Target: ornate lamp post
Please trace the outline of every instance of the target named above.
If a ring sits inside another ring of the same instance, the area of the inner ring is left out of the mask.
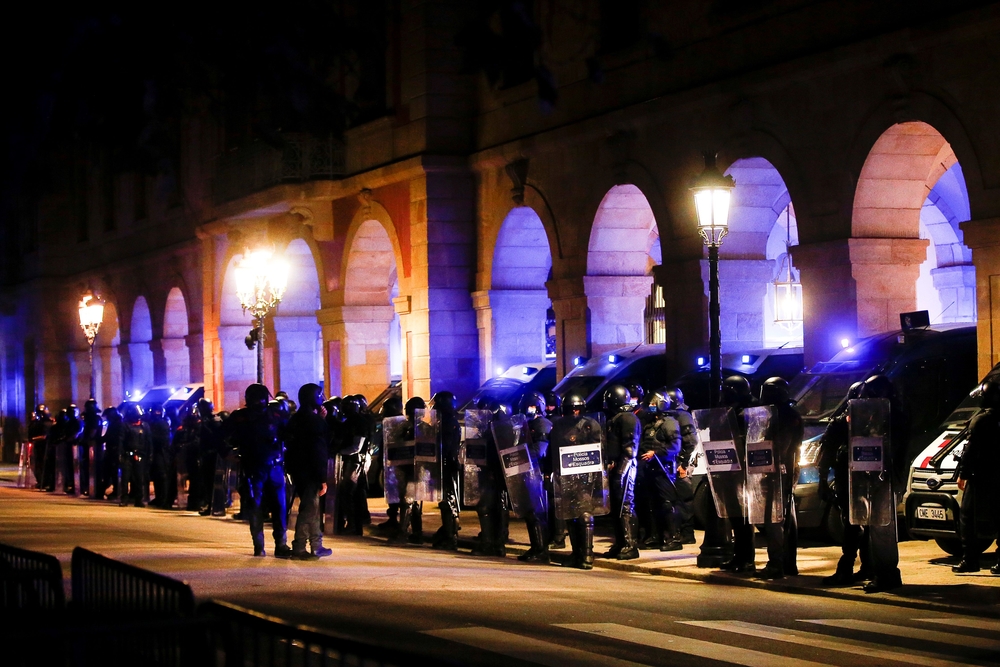
[[[88,341],[89,347],[90,382],[90,398],[96,398],[96,385],[94,371],[94,345],[98,332],[103,320],[104,304],[92,291],[88,291],[81,299],[78,308],[79,312],[80,324]]]
[[[728,217],[730,205],[731,191],[736,186],[731,176],[724,176],[716,168],[716,153],[704,153],[705,167],[702,173],[693,180],[690,188],[694,195],[698,222],[698,230],[709,251],[710,277],[710,407],[717,407],[722,383],[721,370],[721,343],[720,320],[719,283],[718,268],[719,248],[728,232]]]
[[[790,237],[791,219],[791,207],[786,210],[786,252],[781,261],[778,272],[778,277],[773,281],[775,298],[774,309],[774,321],[783,326],[791,328],[802,323],[803,319],[802,309],[802,287],[800,282],[796,280],[793,271]]]
[[[264,317],[280,303],[287,285],[288,269],[287,265],[283,260],[274,258],[274,251],[267,248],[244,252],[242,259],[235,269],[236,292],[244,312],[249,311],[254,319],[254,326],[256,350],[256,375],[258,383],[263,383]]]

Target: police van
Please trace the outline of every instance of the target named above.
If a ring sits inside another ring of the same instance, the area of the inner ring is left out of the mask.
[[[960,556],[962,547],[959,532],[960,505],[963,493],[957,486],[957,466],[968,440],[970,420],[979,413],[981,404],[979,386],[976,386],[940,426],[936,436],[914,460],[910,469],[904,502],[907,528],[910,535],[918,539],[933,539],[946,553]],[[987,374],[984,380],[1000,381],[1000,363]],[[981,549],[986,550],[991,540],[982,539]]]
[[[909,442],[906,456],[912,460],[939,436],[938,427],[976,384],[977,370],[976,327],[964,323],[920,326],[872,336],[856,342],[845,341],[844,348],[827,362],[821,362],[802,374],[792,383],[791,394],[805,423],[805,437],[800,452],[800,472],[795,491],[799,526],[803,528],[822,527],[836,540],[841,529],[839,513],[831,510],[818,496],[819,471],[817,466],[820,439],[832,417],[840,408],[851,385],[875,374],[885,374],[892,383],[910,422]]]
[[[574,366],[554,388],[555,393],[563,400],[570,395],[579,395],[587,401],[587,412],[599,412],[603,410],[603,399],[606,389],[614,384],[638,384],[647,390],[665,386],[667,365],[664,347],[661,343],[620,348],[590,359],[580,357],[574,358]]]

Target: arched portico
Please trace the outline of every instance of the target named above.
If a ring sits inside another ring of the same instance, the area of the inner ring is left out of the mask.
[[[319,383],[323,380],[322,347],[320,328],[316,314],[320,306],[320,289],[315,261],[310,246],[302,239],[293,239],[283,253],[289,268],[288,282],[284,297],[271,318],[274,335],[273,346],[277,353],[272,392],[284,391],[295,400],[300,387],[307,383]]]
[[[175,386],[187,384],[191,379],[190,356],[187,349],[186,338],[188,334],[188,315],[185,297],[180,289],[176,286],[171,288],[167,296],[164,314],[163,335],[160,342],[162,347],[165,365],[165,377],[166,383]]]
[[[123,372],[119,348],[121,344],[121,337],[118,311],[114,302],[106,299],[103,316],[103,320],[96,343],[94,352],[95,360],[95,370],[98,380],[96,388],[96,398],[100,406],[117,405],[124,399],[124,383]]]
[[[144,391],[155,385],[153,355],[150,345],[152,338],[152,322],[148,305],[145,297],[140,295],[136,299],[133,306],[129,335],[129,354],[132,372],[131,378],[133,386],[126,389],[133,394],[137,391]]]

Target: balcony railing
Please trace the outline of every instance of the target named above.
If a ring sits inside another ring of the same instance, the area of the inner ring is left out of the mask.
[[[216,204],[228,202],[267,188],[284,183],[337,178],[345,174],[345,154],[342,140],[333,136],[320,137],[302,133],[282,133],[280,147],[258,139],[254,139],[224,153],[218,157],[216,166],[213,198]]]

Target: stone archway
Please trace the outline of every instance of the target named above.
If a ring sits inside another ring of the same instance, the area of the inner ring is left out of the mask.
[[[394,368],[403,374],[402,356],[410,356],[413,341],[408,338],[405,346],[401,340],[403,327],[392,303],[400,293],[396,248],[384,224],[375,218],[357,222],[349,239],[344,265],[344,304],[334,316],[331,349],[331,393],[340,389],[344,394],[361,393],[371,399],[383,390],[393,378]]]
[[[545,283],[551,278],[552,255],[544,226],[536,212],[529,206],[519,206],[512,209],[504,219],[498,232],[492,256],[489,290],[477,292],[473,295],[480,335],[480,381],[485,380],[513,365],[525,363],[539,363],[542,359],[555,357],[555,348],[548,340],[547,327],[552,306]]]
[[[152,339],[152,324],[149,307],[145,298],[140,295],[136,299],[132,309],[131,325],[129,331],[129,356],[131,361],[133,386],[127,389],[133,395],[138,391],[144,391],[155,385],[153,352],[150,347]]]
[[[271,319],[274,332],[273,344],[277,352],[273,392],[285,391],[293,400],[297,400],[298,388],[307,383],[323,383],[323,373],[321,331],[316,314],[320,307],[320,289],[316,265],[309,245],[303,239],[295,239],[289,243],[285,251],[285,258],[289,267],[288,284],[283,298]]]
[[[602,200],[595,217],[588,245],[587,272],[583,279],[589,314],[589,352],[593,357],[623,346],[640,344],[644,342],[644,308],[652,283],[652,269],[654,261],[650,251],[659,244],[659,237],[653,212],[643,192],[634,185],[619,185],[611,188]]]
[[[928,313],[937,321],[975,321],[974,268],[971,263],[971,252],[964,246],[958,223],[968,218],[969,204],[967,190],[953,149],[941,133],[927,123],[915,121],[896,124],[887,129],[874,144],[860,173],[853,203],[851,251],[852,274],[857,288],[857,335],[865,336],[898,328],[898,313],[916,310],[918,303],[940,311]],[[952,320],[941,320],[952,307],[943,302],[942,296],[955,302]]]
[[[191,378],[190,357],[187,348],[186,338],[189,332],[188,327],[188,315],[185,297],[179,287],[174,287],[169,290],[164,309],[163,332],[161,340],[165,369],[165,383],[175,386],[187,384]]]
[[[111,301],[107,301],[104,308],[103,321],[95,347],[94,353],[95,359],[95,372],[98,379],[95,397],[100,406],[117,405],[123,401],[125,389],[122,364],[119,348],[121,340],[119,317],[116,305]]]
[[[253,350],[246,347],[244,339],[253,327],[252,315],[243,311],[236,293],[235,268],[242,257],[233,254],[226,265],[220,298],[220,305],[218,335],[222,356],[222,367],[221,408],[232,410],[243,404],[243,397],[246,387],[256,381],[256,356]],[[265,373],[265,385],[272,379]],[[216,387],[216,401],[220,388]]]

